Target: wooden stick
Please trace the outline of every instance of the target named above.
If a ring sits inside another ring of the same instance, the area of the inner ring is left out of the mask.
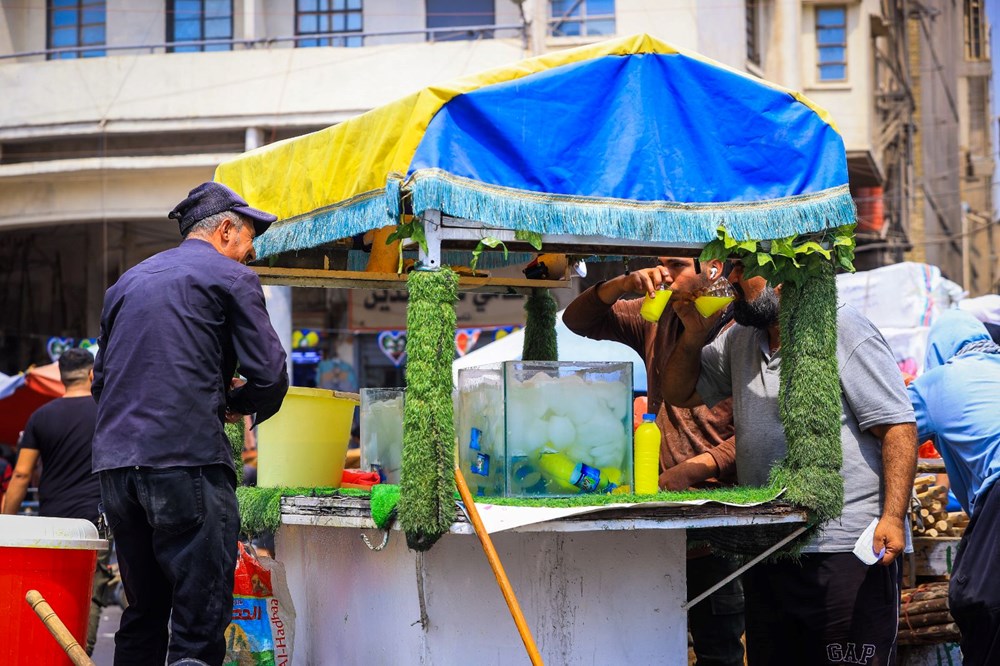
[[[542,666],[543,662],[515,595],[488,533],[483,525],[474,501],[462,474],[456,466],[454,470],[455,480],[470,520],[481,543],[494,574],[505,599],[530,660],[533,666]]]
[[[947,596],[938,598],[921,600],[917,601],[906,601],[901,604],[901,617],[907,617],[916,615],[942,611],[946,611],[949,609]]]
[[[961,634],[956,624],[950,623],[943,625],[935,625],[906,630],[901,629],[898,633],[898,640],[902,643],[926,641],[924,642],[938,642],[942,639],[947,638],[959,638]]]
[[[934,625],[945,625],[954,622],[953,618],[948,611],[938,611],[940,612],[918,614],[916,615],[907,615],[905,619],[901,618],[900,623],[901,629],[912,629]]]
[[[921,601],[940,598],[948,596],[948,583],[938,584],[927,585],[916,588],[903,590],[901,597],[904,604],[910,601]]]
[[[71,633],[38,591],[29,589],[25,597],[27,602],[35,612],[75,666],[95,666],[93,662]]]

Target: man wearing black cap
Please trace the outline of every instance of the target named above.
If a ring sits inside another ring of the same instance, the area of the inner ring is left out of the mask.
[[[278,411],[288,385],[285,354],[268,318],[259,279],[244,263],[254,258],[253,238],[265,232],[276,216],[255,209],[229,188],[211,181],[196,187],[169,215],[178,221],[183,241],[178,247],[159,253],[127,271],[106,293],[92,390],[98,407],[92,466],[100,475],[104,511],[116,539],[121,574],[128,602],[116,639],[115,665],[165,663],[194,659],[220,665],[225,657],[224,632],[230,621],[239,521],[235,493],[235,468],[223,425],[254,413],[258,424]],[[245,383],[232,381],[238,364]]]

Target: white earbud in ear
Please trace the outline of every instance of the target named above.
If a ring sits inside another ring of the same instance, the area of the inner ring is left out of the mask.
[[[718,268],[713,267],[710,271],[710,278],[713,279],[717,276],[718,272]]]

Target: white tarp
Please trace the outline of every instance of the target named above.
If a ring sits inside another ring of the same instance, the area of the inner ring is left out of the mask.
[[[901,370],[917,376],[922,370],[929,328],[941,312],[955,307],[965,294],[960,286],[942,276],[940,269],[932,265],[910,262],[903,262],[868,271],[837,275],[839,301],[850,304],[871,320],[884,336],[893,352]]]

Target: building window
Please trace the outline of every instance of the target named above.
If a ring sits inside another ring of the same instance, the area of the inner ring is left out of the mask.
[[[822,6],[816,8],[816,32],[818,77],[819,81],[846,81],[846,6]]]
[[[980,60],[984,58],[985,28],[983,18],[983,0],[964,0],[965,38],[965,57],[969,60]]]
[[[106,0],[48,0],[48,49],[55,49],[90,46],[104,46],[106,42]],[[105,55],[105,49],[71,51],[49,54],[48,59],[70,59],[82,57],[96,57]]]
[[[233,37],[233,9],[232,0],[167,0],[167,39],[169,43],[224,39],[230,41]],[[173,52],[222,51],[232,50],[232,43],[222,44],[192,44],[173,46],[168,46],[168,51]]]
[[[488,38],[493,38],[493,30],[460,30],[464,26],[489,26],[495,24],[494,0],[426,0],[426,28],[459,28],[454,31],[435,32],[428,35],[428,41],[449,41]]]
[[[746,58],[752,63],[759,66],[761,64],[760,43],[760,28],[759,24],[760,10],[760,5],[758,0],[745,0],[746,24]]]
[[[345,36],[332,36],[331,33],[359,33],[362,29],[362,0],[296,0],[296,35],[327,35],[310,39],[301,39],[296,42],[299,47],[333,46],[348,47],[362,47],[362,39],[361,35]]]
[[[553,36],[603,36],[615,34],[615,0],[550,0],[550,11],[549,34]]]

